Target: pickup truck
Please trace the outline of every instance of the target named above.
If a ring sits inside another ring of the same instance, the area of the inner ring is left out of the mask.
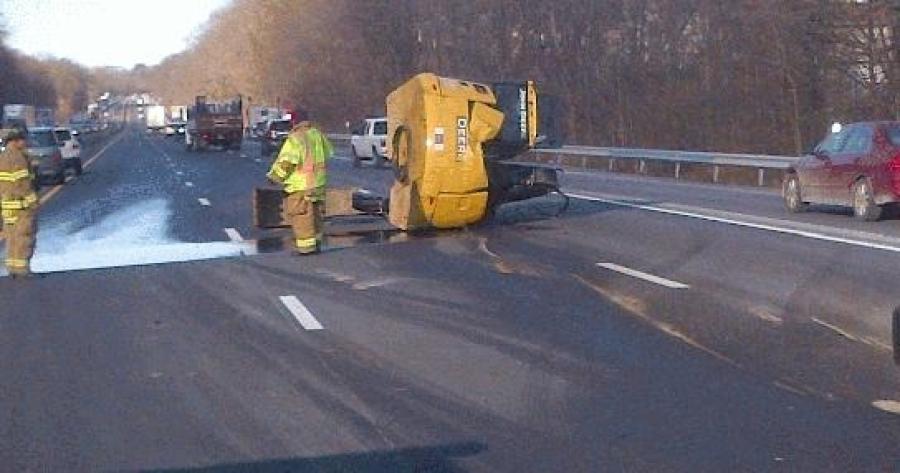
[[[383,165],[385,161],[386,151],[386,141],[388,129],[387,118],[369,118],[360,123],[357,127],[353,129],[351,139],[351,152],[354,167],[360,167],[362,164],[362,160],[372,160],[375,166],[379,167]]]

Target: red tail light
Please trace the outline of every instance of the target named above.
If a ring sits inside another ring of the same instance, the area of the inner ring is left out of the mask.
[[[62,157],[61,152],[58,151],[53,154],[52,159],[54,162],[58,163],[62,161]]]

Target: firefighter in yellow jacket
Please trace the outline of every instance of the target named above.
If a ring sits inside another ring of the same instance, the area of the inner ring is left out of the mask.
[[[6,149],[0,156],[0,208],[6,240],[6,255],[5,264],[11,276],[26,276],[30,274],[30,261],[34,253],[38,199],[33,186],[33,176],[28,158],[25,154],[26,144],[26,135],[19,131],[11,131],[6,138]]]
[[[283,206],[283,217],[292,227],[297,251],[302,254],[314,253],[323,247],[324,241],[325,192],[327,181],[326,161],[334,154],[332,145],[324,134],[315,126],[308,121],[301,121],[290,133],[267,176],[271,181],[283,185],[286,194]]]

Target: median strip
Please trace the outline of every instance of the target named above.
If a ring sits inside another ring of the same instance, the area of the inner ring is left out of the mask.
[[[281,296],[280,299],[285,306],[299,324],[307,331],[319,330],[323,330],[324,328],[321,324],[313,315],[305,305],[295,296]]]

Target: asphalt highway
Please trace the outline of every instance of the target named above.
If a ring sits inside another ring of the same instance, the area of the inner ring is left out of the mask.
[[[889,317],[900,301],[900,219],[862,225],[835,208],[793,217],[784,213],[774,192],[603,174],[569,173],[564,189],[575,196],[568,212],[556,218],[557,199],[543,199],[505,207],[492,222],[466,230],[415,235],[384,233],[336,240],[330,252],[299,258],[277,249],[283,232],[252,228],[251,188],[264,185],[269,161],[252,142],[240,152],[187,153],[177,140],[126,129],[90,151],[102,152],[82,176],[57,191],[42,206],[36,268],[44,277],[27,281],[0,279],[0,465],[7,471],[345,472],[900,471],[900,371],[892,364]],[[389,169],[353,168],[343,148],[330,167],[332,185],[365,187],[383,194],[392,177]]]

